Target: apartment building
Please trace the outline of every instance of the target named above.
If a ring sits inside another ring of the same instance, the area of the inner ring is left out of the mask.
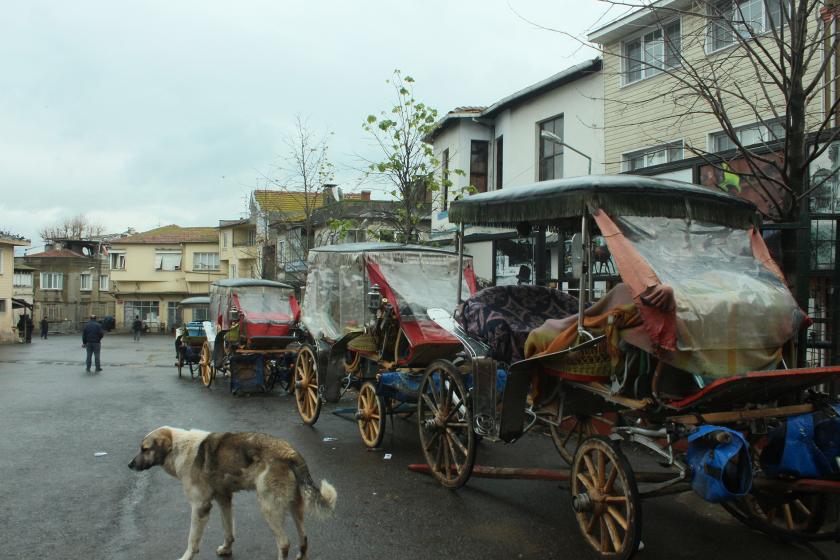
[[[135,317],[140,317],[149,329],[164,332],[175,327],[178,302],[190,296],[207,295],[209,291],[209,283],[225,276],[219,269],[219,230],[214,227],[181,227],[177,225],[168,225],[113,241],[109,256],[111,288],[116,300],[116,323],[118,328],[130,326]]]
[[[435,156],[441,163],[439,173],[453,183],[434,197],[431,240],[451,240],[455,230],[448,220],[448,206],[451,201],[472,191],[480,192],[567,177],[604,172],[603,141],[603,79],[601,58],[596,58],[573,66],[512,94],[486,107],[464,106],[449,112],[440,121],[436,131],[426,139],[433,144]],[[467,249],[473,256],[477,275],[484,280],[498,284],[515,282],[521,266],[533,268],[536,236],[521,238],[515,232],[490,228],[470,228],[466,235]],[[551,279],[558,276],[557,238],[549,239],[548,251],[552,251],[553,270],[546,272]]]
[[[14,267],[15,263],[14,254],[15,247],[26,247],[30,245],[30,241],[22,237],[8,232],[0,231],[0,343],[6,343],[15,341],[17,337],[14,328],[16,324],[15,314],[13,313],[14,281]]]
[[[263,278],[261,247],[257,244],[256,224],[250,218],[236,220],[220,220],[218,229],[219,243],[219,262],[215,263],[218,270],[227,278]]]

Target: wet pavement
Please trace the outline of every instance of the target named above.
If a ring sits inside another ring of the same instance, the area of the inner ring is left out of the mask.
[[[138,559],[179,558],[185,548],[190,512],[178,482],[158,468],[139,474],[126,468],[144,434],[161,425],[221,431],[263,431],[287,440],[305,456],[316,482],[326,477],[339,491],[335,517],[325,521],[307,520],[311,559],[450,558],[461,560],[592,558],[578,533],[567,487],[554,482],[506,481],[473,478],[464,489],[452,493],[438,486],[431,478],[408,471],[407,464],[422,462],[414,419],[395,419],[379,451],[365,451],[354,423],[330,412],[336,405],[326,405],[317,426],[307,427],[298,419],[293,398],[279,393],[232,396],[224,379],[209,390],[187,377],[179,379],[174,366],[172,338],[152,335],[135,344],[129,336],[107,335],[102,344],[103,372],[85,373],[80,337],[68,335],[33,341],[31,345],[0,346],[0,486],[2,559]],[[686,494],[644,502],[643,550],[637,558],[751,558],[795,560],[816,557],[806,549],[782,544],[745,529],[719,508]],[[274,541],[252,494],[242,493],[235,496],[236,534],[234,558],[275,558]],[[561,467],[560,461],[548,437],[533,433],[512,445],[481,443],[477,463],[501,466]],[[216,558],[214,549],[223,539],[217,511],[212,512],[198,559]],[[820,547],[830,557],[837,557],[838,545]],[[340,406],[354,406],[349,398]]]

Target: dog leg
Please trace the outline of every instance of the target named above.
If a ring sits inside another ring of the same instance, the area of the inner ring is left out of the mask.
[[[258,487],[257,492],[258,500],[262,514],[269,525],[274,534],[278,550],[278,560],[287,560],[290,546],[290,542],[284,528],[285,512],[285,505],[271,493],[270,489]]]
[[[292,516],[297,530],[299,541],[299,553],[296,560],[306,560],[308,547],[308,538],[305,531],[303,523],[304,519],[304,500],[298,493],[298,498],[292,506]]]
[[[180,560],[191,560],[199,551],[199,545],[212,508],[212,504],[209,500],[198,504],[192,504],[191,520],[191,524],[188,541],[188,545],[187,549]]]
[[[221,496],[216,498],[217,503],[219,504],[224,534],[224,543],[216,549],[216,554],[220,556],[228,556],[232,554],[232,545],[234,541],[234,522],[232,506],[232,495]]]

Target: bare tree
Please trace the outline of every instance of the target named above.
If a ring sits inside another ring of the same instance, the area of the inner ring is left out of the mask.
[[[299,115],[295,116],[294,131],[285,139],[286,149],[281,158],[281,162],[277,169],[278,177],[268,178],[270,184],[289,198],[292,208],[273,217],[275,222],[286,233],[285,255],[278,255],[285,262],[301,263],[296,270],[290,270],[287,266],[286,279],[301,284],[305,281],[306,273],[305,265],[313,239],[313,214],[317,208],[323,205],[324,189],[334,181],[334,168],[329,159],[328,138],[333,133],[323,134],[314,131],[307,121]],[[266,240],[258,240],[258,244],[265,245]],[[275,246],[275,251],[280,251],[281,247]],[[255,259],[261,263],[263,259]]]
[[[77,215],[63,218],[58,221],[39,230],[39,234],[43,240],[73,239],[87,239],[103,235],[104,229],[102,225],[92,221],[84,214]]]

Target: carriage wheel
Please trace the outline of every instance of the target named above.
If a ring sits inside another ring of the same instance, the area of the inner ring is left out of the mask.
[[[294,390],[299,415],[304,423],[308,425],[314,425],[320,414],[322,404],[318,393],[319,381],[315,352],[311,346],[305,345],[300,348],[295,365]]]
[[[202,347],[200,355],[200,360],[199,364],[201,381],[205,387],[210,388],[215,377],[215,370],[212,361],[212,351],[211,353],[209,342],[205,341]]]
[[[594,436],[587,439],[578,447],[572,463],[571,480],[571,490],[573,507],[581,531],[586,540],[603,559],[626,560],[632,557],[638,549],[641,537],[641,504],[632,469],[627,459],[617,446],[604,436]]]
[[[472,427],[472,416],[467,399],[467,394],[459,373],[450,362],[443,360],[433,362],[427,369],[421,383],[417,407],[419,435],[424,455],[432,473],[443,486],[453,489],[463,486],[470,477],[475,459],[476,447],[476,439]]]
[[[343,362],[345,373],[355,375],[359,372],[362,358],[360,353],[350,350],[346,350],[344,354],[344,358]]]
[[[384,437],[386,424],[384,399],[376,394],[375,386],[370,382],[365,382],[361,387],[358,394],[357,405],[358,408],[356,417],[361,437],[365,445],[369,448],[375,448],[380,446]]]
[[[602,416],[601,415],[569,415],[558,419],[558,425],[548,424],[551,438],[561,457],[567,464],[571,465],[576,452],[584,440],[591,436],[602,435],[614,427],[614,422]]]
[[[753,493],[731,502],[723,503],[724,508],[737,519],[749,527],[786,540],[807,540],[809,536],[818,533],[824,523],[829,505],[826,495],[797,492],[790,492],[785,494],[777,495],[762,493]]]

